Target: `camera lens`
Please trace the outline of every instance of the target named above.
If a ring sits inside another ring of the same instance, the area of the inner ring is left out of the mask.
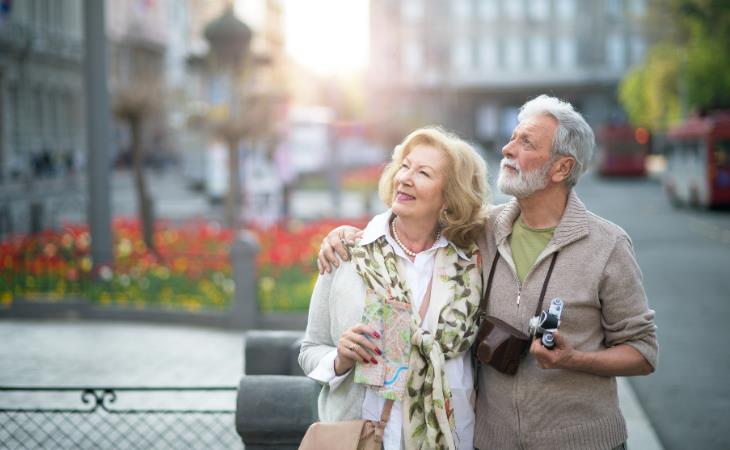
[[[554,347],[555,343],[554,342],[554,337],[552,333],[545,333],[542,337],[542,343],[546,348],[550,348]]]

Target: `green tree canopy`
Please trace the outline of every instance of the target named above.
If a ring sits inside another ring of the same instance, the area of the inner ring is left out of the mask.
[[[633,124],[657,130],[665,129],[681,119],[683,113],[689,110],[704,111],[715,109],[730,108],[730,3],[726,0],[656,0],[650,4],[651,11],[649,27],[657,33],[657,44],[650,48],[642,64],[629,71],[619,87],[619,99]]]

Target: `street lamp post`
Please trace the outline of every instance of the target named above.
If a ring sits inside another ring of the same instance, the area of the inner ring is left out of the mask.
[[[112,245],[110,195],[109,132],[110,125],[107,83],[107,65],[106,46],[107,42],[104,28],[105,18],[105,2],[94,0],[84,0],[84,43],[85,47],[84,64],[85,71],[88,163],[87,161],[89,198],[88,219],[91,237],[91,251],[95,272],[102,265],[110,264],[113,258]]]
[[[248,55],[252,36],[252,31],[247,25],[236,17],[230,4],[222,15],[206,26],[204,34],[210,45],[210,60],[213,72],[220,77],[219,81],[227,85],[228,106],[226,111],[218,125],[219,130],[228,148],[228,163],[229,167],[228,190],[226,197],[226,224],[234,228],[238,226],[241,208],[243,201],[241,193],[243,188],[238,145],[245,132],[240,109],[241,98],[239,86]]]

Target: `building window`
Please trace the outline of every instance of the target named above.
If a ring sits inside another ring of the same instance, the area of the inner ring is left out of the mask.
[[[640,36],[632,36],[630,43],[630,47],[631,63],[634,64],[641,62],[643,60],[646,50],[646,44],[644,39]]]
[[[503,136],[511,136],[513,131],[517,124],[517,120],[519,113],[519,108],[517,107],[507,106],[509,107],[503,107],[500,112],[500,134]]]
[[[510,69],[518,69],[522,67],[524,62],[523,53],[523,42],[521,38],[515,37],[510,37],[505,40],[505,66]]]
[[[403,0],[401,4],[401,16],[408,22],[416,22],[423,18],[424,13],[424,9],[423,5],[422,0]]]
[[[490,22],[495,20],[498,16],[498,6],[496,0],[479,0],[478,7],[478,13],[481,20]]]
[[[60,133],[60,103],[58,95],[56,91],[51,91],[48,95],[48,105],[49,121],[50,135],[53,140],[54,138],[55,143],[59,145]]]
[[[404,45],[403,52],[403,66],[406,72],[414,72],[418,70],[422,67],[423,63],[423,51],[420,45],[415,41],[409,41]]]
[[[631,15],[637,18],[643,18],[646,14],[646,0],[629,0],[629,4],[628,4]]]
[[[54,119],[53,91],[47,89],[43,96],[43,112],[45,115],[45,119],[44,119],[46,127],[44,139],[46,140],[50,140],[54,139],[55,126]],[[45,142],[44,145],[48,145]]]
[[[557,64],[559,68],[569,68],[575,66],[576,58],[576,43],[574,39],[570,37],[560,37],[557,42]]]
[[[497,67],[498,58],[497,51],[497,46],[494,38],[483,38],[480,40],[479,51],[479,63],[480,67],[489,69],[493,69]]]
[[[451,12],[453,17],[459,20],[467,20],[471,15],[471,0],[453,0],[451,3]]]
[[[623,14],[623,0],[606,0],[605,9],[606,7],[606,14],[609,18],[614,19],[620,19]]]
[[[556,8],[557,17],[563,20],[571,20],[575,18],[576,14],[576,5],[575,0],[556,0],[555,4]]]
[[[472,55],[471,46],[469,40],[464,38],[457,38],[452,42],[451,63],[452,68],[459,70],[469,69],[472,65]]]
[[[52,27],[51,6],[49,0],[41,0],[39,5],[41,14],[41,23],[44,28],[48,29]]]
[[[493,139],[497,137],[498,125],[498,119],[497,108],[495,104],[488,103],[480,106],[476,112],[476,133],[479,138],[484,139]]]
[[[528,6],[527,10],[530,18],[531,19],[536,22],[545,22],[549,17],[549,5],[548,0],[528,0]]]
[[[619,34],[612,34],[607,37],[606,44],[606,62],[609,67],[615,69],[621,69],[625,66],[624,53],[624,44],[623,37]]]
[[[17,85],[11,85],[8,91],[8,102],[9,108],[4,116],[9,118],[10,122],[9,144],[14,154],[15,153],[19,152],[18,132],[19,130],[19,118],[20,114],[19,109],[19,91]]]
[[[550,51],[548,39],[544,36],[537,35],[531,37],[529,43],[529,58],[531,62],[531,66],[535,68],[547,68],[550,64]]]
[[[38,87],[34,94],[34,104],[32,109],[32,113],[36,118],[37,136],[43,136],[45,131],[43,104],[43,95],[41,90]]]
[[[524,12],[522,1],[518,0],[506,0],[502,3],[504,10],[504,14],[507,19],[513,20],[517,20],[523,18]]]

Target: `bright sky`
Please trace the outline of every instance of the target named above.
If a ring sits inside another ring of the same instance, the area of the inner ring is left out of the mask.
[[[365,67],[368,60],[369,18],[368,0],[284,0],[284,14],[287,51],[291,54],[294,59],[320,74],[327,75],[348,73]]]

